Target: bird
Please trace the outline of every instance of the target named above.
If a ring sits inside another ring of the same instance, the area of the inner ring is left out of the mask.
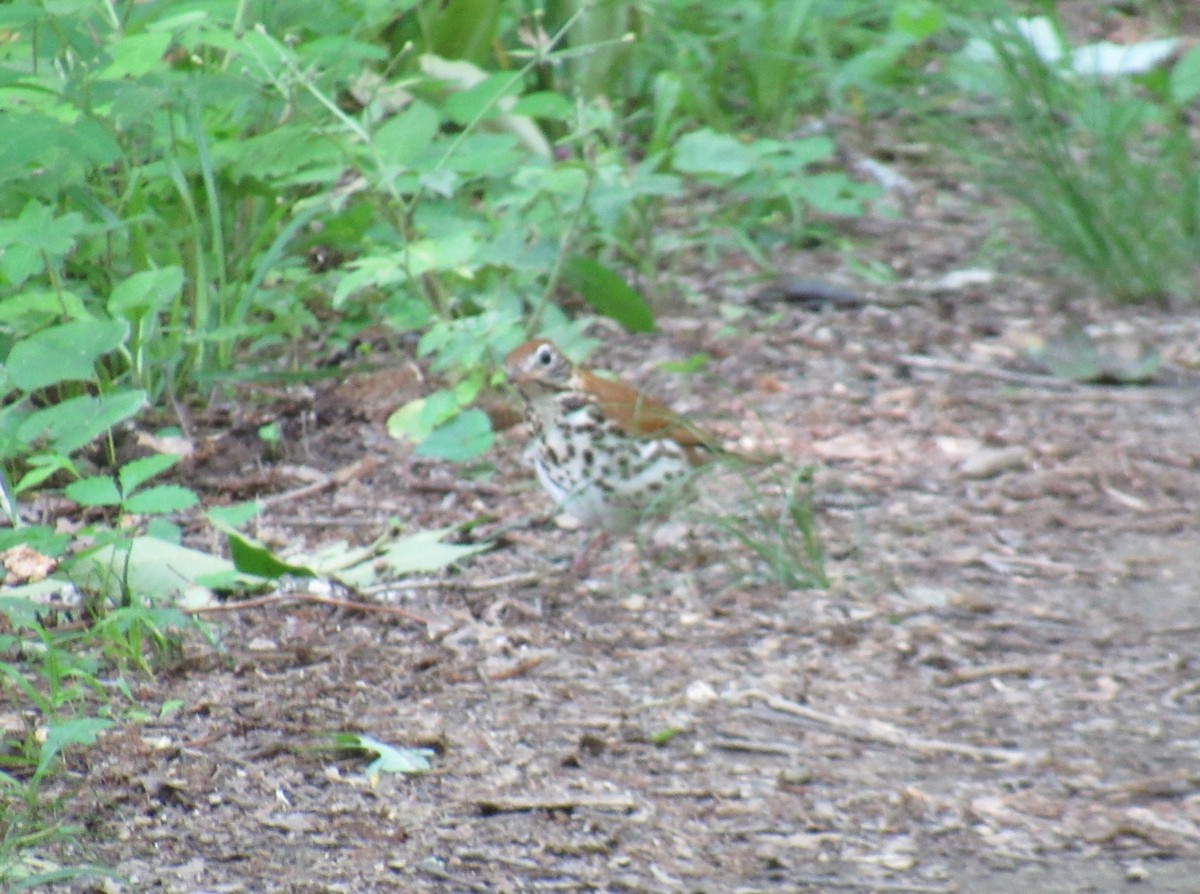
[[[557,346],[545,338],[534,338],[509,352],[503,365],[508,379],[522,397],[531,438],[528,453],[542,487],[551,495],[559,509],[589,527],[597,527],[603,532],[628,530],[641,516],[663,512],[686,491],[694,470],[720,456],[741,456],[722,449],[716,439],[658,400],[624,382],[603,377],[573,364]]]

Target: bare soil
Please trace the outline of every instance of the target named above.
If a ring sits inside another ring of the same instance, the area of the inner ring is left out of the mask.
[[[79,890],[179,892],[584,891],[689,892],[819,891],[910,892],[1200,892],[1200,314],[1109,309],[1074,299],[1070,316],[1054,306],[1072,285],[1051,270],[1033,275],[996,246],[997,227],[981,197],[932,184],[896,220],[859,223],[853,258],[892,271],[893,283],[869,286],[845,273],[848,255],[815,250],[783,261],[796,276],[839,285],[862,300],[814,309],[786,302],[786,287],[753,295],[736,270],[695,270],[692,301],[664,310],[660,332],[635,338],[598,329],[606,343],[593,359],[700,417],[741,447],[778,450],[787,466],[814,465],[816,514],[832,585],[823,589],[785,589],[712,524],[672,521],[605,549],[582,579],[567,568],[586,533],[557,527],[521,458],[522,427],[502,433],[487,465],[466,470],[418,457],[383,433],[381,418],[421,386],[405,356],[381,373],[221,419],[187,474],[212,503],[276,493],[257,534],[279,547],[374,540],[394,517],[413,529],[491,518],[468,535],[497,545],[431,585],[403,585],[363,598],[364,610],[298,601],[226,606],[205,618],[217,643],[190,638],[181,663],[137,684],[144,703],[184,702],[170,719],[115,731],[73,761],[88,835],[71,856],[114,867],[127,881],[77,884]],[[1154,347],[1166,359],[1157,383],[1141,386],[1070,385],[1040,374],[1025,349],[1075,321],[1097,336]],[[366,779],[364,755],[329,749],[330,731],[358,731],[392,744],[435,748],[432,773]],[[717,473],[703,487],[735,513],[771,498]],[[264,457],[256,426],[274,412],[288,433],[282,457]],[[656,364],[705,352],[712,362],[689,376],[663,373]],[[324,488],[296,490],[348,466],[353,473]],[[430,621],[420,624],[375,607],[399,606]]]

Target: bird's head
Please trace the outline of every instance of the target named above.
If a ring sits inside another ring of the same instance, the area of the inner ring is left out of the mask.
[[[504,366],[509,381],[527,398],[541,394],[562,391],[571,388],[574,367],[565,355],[552,343],[545,339],[535,339],[522,344],[507,355]]]

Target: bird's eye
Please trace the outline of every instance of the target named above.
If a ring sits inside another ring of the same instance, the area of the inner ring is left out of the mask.
[[[553,359],[552,353],[549,348],[545,346],[539,350],[537,360],[544,366],[548,366],[552,363]]]

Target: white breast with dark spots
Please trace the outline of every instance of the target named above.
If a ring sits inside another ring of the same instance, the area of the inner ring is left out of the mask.
[[[560,395],[540,408],[532,408],[530,421],[534,431],[533,459],[539,480],[563,510],[585,523],[619,525],[634,520],[639,512],[676,488],[688,475],[691,468],[682,448],[672,440],[629,437],[606,419],[595,404],[583,402],[573,395]]]

